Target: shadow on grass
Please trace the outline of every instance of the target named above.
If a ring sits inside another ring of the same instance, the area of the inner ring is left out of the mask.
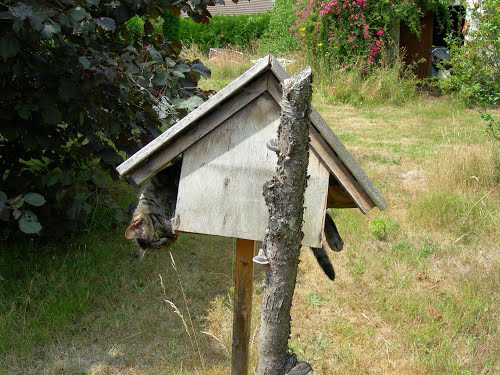
[[[232,285],[233,243],[231,239],[204,236],[184,235],[168,250],[150,251],[140,263],[129,255],[135,248],[123,238],[122,231],[92,233],[38,249],[33,244],[28,250],[20,251],[26,244],[1,244],[0,253],[0,340],[0,373],[16,374],[37,373],[91,374],[128,372],[151,373],[178,373],[182,372],[223,373],[229,363],[229,355],[213,337],[200,333],[207,330],[209,311],[216,298],[227,298]],[[183,316],[190,331],[189,336],[181,319],[163,299],[167,299],[176,305]],[[169,251],[175,260],[180,278],[172,267]],[[179,277],[185,293],[185,301],[179,284]],[[164,289],[159,281],[161,273]]]

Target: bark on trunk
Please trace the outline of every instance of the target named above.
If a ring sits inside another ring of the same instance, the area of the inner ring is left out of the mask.
[[[269,212],[269,219],[263,246],[263,250],[269,262],[269,268],[266,275],[261,314],[258,375],[278,375],[287,373],[302,374],[312,373],[311,367],[303,362],[298,365],[296,358],[288,353],[287,345],[290,333],[291,321],[290,312],[296,280],[300,252],[303,235],[302,229],[304,206],[304,194],[307,183],[307,172],[309,148],[309,119],[312,90],[312,69],[308,68],[297,76],[284,80],[283,89],[282,110],[277,141],[278,151],[278,164],[275,176],[263,186],[263,193]]]

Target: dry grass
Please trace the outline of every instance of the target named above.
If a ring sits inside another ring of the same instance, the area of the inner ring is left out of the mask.
[[[499,236],[500,196],[498,187],[497,150],[488,136],[478,114],[446,99],[420,98],[402,107],[387,106],[354,108],[348,105],[334,106],[316,97],[317,108],[375,182],[389,202],[389,209],[383,212],[376,210],[365,216],[355,210],[337,210],[333,213],[345,243],[343,252],[331,254],[338,278],[333,284],[322,274],[310,251],[303,250],[293,306],[292,335],[290,346],[299,356],[311,362],[317,374],[494,374],[500,372],[499,308],[498,293],[500,287]],[[7,280],[0,282],[0,374],[229,374],[231,344],[233,243],[230,239],[185,235],[170,249],[177,265],[174,271],[167,252],[149,252],[140,264],[131,261],[128,255],[132,246],[123,239],[121,230],[100,229],[83,238],[71,239],[53,249],[33,249],[31,258],[16,259],[14,245],[1,243],[0,272]],[[257,269],[254,296],[251,357],[252,369],[256,364],[262,270]],[[375,219],[385,222],[385,240],[376,239],[370,225]],[[231,73],[214,72],[220,76],[237,74],[237,68]],[[176,311],[162,301],[169,300],[176,306]],[[194,339],[195,333],[199,342],[199,352]],[[157,275],[162,274],[163,288]]]

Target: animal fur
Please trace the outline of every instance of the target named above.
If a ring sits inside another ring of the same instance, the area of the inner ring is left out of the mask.
[[[139,259],[143,257],[145,250],[153,248],[158,248],[170,245],[177,239],[177,235],[173,231],[171,220],[174,217],[182,162],[178,161],[157,174],[145,185],[140,194],[137,206],[132,216],[132,221],[125,233],[125,238],[135,241],[139,249],[138,254]]]

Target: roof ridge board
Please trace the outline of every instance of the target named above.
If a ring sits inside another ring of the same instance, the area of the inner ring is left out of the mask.
[[[358,182],[365,190],[366,192],[380,210],[387,208],[387,204],[385,200],[378,190],[371,181],[358,163],[349,152],[324,120],[313,107],[310,115],[311,121],[323,138],[337,155]]]
[[[357,161],[356,161],[338,138],[334,132],[328,125],[315,109],[311,106],[311,113],[310,118],[312,123],[328,144],[346,166],[351,173],[358,182],[365,190],[369,196],[380,210],[387,208],[387,203],[383,197],[362,169]],[[281,83],[282,82],[289,77],[283,67],[274,56],[271,56],[271,70]]]
[[[161,148],[161,146],[180,133],[188,126],[216,107],[222,102],[234,94],[260,74],[270,68],[271,59],[271,55],[267,55],[239,77],[209,99],[174,125],[161,134],[122,163],[116,169],[122,178],[125,176]]]

